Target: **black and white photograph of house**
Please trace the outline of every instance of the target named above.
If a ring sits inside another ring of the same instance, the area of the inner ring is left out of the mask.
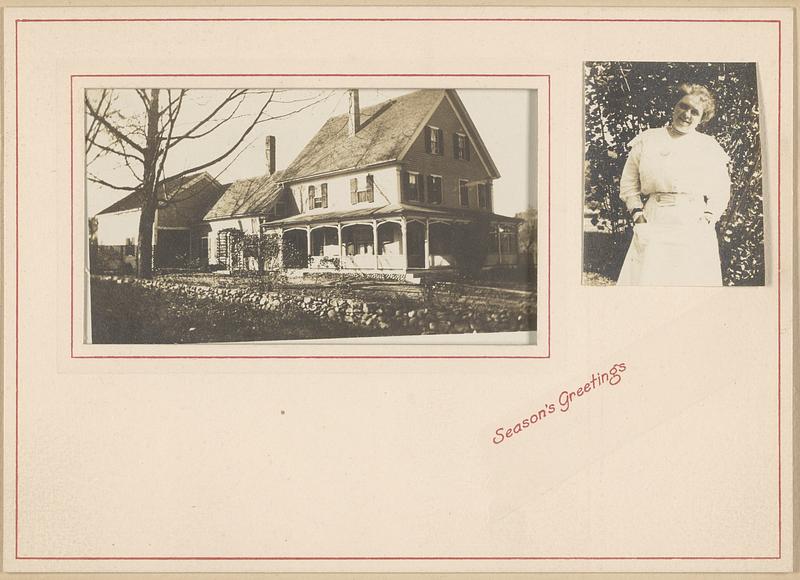
[[[86,196],[91,322],[86,341],[97,344],[193,343],[499,333],[523,333],[535,343],[537,241],[536,92],[528,90],[382,89],[93,89],[85,91]]]

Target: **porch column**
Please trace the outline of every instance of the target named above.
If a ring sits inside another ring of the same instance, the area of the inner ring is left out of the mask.
[[[502,252],[502,240],[501,242],[502,234],[502,227],[499,223],[498,226],[498,233],[497,237],[498,243],[498,264],[502,266],[503,265]]]
[[[311,229],[309,225],[306,226],[307,244],[307,267],[311,267],[312,258],[311,237]]]
[[[425,219],[425,234],[424,253],[424,257],[425,261],[424,268],[428,269],[430,266],[430,251],[429,234],[430,228],[429,219]]]
[[[407,235],[407,225],[405,217],[401,217],[401,240],[400,249],[403,256],[403,269],[406,270],[408,269],[408,258]]]
[[[337,222],[338,249],[338,253],[340,261],[340,268],[342,265],[342,258],[343,254],[342,249],[343,244],[342,241],[342,229],[341,222]]]
[[[284,239],[283,237],[284,233],[282,226],[278,230],[278,243],[277,264],[277,268],[282,270],[284,267],[283,247]]]
[[[373,252],[375,259],[375,267],[376,271],[379,267],[378,248],[378,240],[377,221],[372,219],[373,237]]]

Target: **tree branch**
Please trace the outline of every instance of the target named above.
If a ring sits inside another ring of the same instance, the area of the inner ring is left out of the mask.
[[[111,124],[107,119],[99,114],[92,106],[88,98],[85,98],[85,104],[91,115],[113,135],[118,139],[125,142],[139,152],[144,154],[144,148],[136,143],[124,134],[116,127]]]

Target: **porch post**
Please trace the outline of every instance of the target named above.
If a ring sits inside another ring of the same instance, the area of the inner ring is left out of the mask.
[[[372,220],[373,236],[373,252],[375,260],[375,270],[379,269],[378,246],[378,237],[377,224],[377,220]]]
[[[424,253],[424,257],[425,261],[424,268],[428,269],[430,266],[430,251],[429,234],[430,228],[429,219],[426,218],[425,223],[425,234]]]
[[[342,229],[341,222],[337,222],[338,250],[338,254],[340,262],[339,263],[339,267],[342,268],[344,264],[343,263],[343,258],[342,245],[343,247],[342,238]]]
[[[503,265],[502,250],[502,244],[501,240],[502,234],[502,225],[498,223],[498,227],[497,229],[498,233],[497,237],[498,243],[498,264],[502,266]]]
[[[306,225],[307,245],[307,267],[310,268],[312,259],[311,258],[312,254],[311,243],[311,230],[310,225]]]
[[[401,217],[401,241],[400,248],[403,258],[403,268],[406,272],[408,268],[408,258],[407,235],[407,225],[405,217]]]
[[[283,245],[284,241],[283,236],[284,234],[282,226],[278,230],[278,242],[277,265],[278,269],[283,270],[284,266]]]

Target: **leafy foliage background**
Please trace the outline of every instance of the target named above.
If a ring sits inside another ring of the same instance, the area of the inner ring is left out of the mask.
[[[716,97],[716,116],[699,129],[714,136],[730,157],[729,171],[732,181],[731,200],[717,227],[724,285],[764,285],[762,176],[757,79],[755,63],[663,63],[641,62],[590,62],[585,64],[585,185],[584,198],[587,221],[592,223],[584,238],[584,270],[615,281],[629,244],[631,225],[624,205],[619,198],[619,181],[628,151],[627,144],[639,133],[648,128],[666,125],[670,121],[672,108],[678,99],[676,87],[683,82],[704,84]]]

